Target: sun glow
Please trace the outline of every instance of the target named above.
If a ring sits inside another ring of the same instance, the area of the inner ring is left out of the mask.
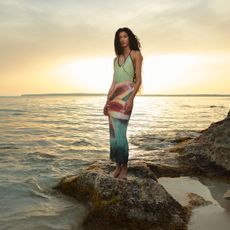
[[[208,85],[215,79],[217,74],[228,75],[224,69],[229,61],[230,60],[229,56],[221,55],[184,54],[156,54],[154,55],[144,55],[142,70],[143,94],[156,94],[179,93],[208,93],[208,90],[212,91],[212,87]],[[113,57],[103,57],[99,58],[79,59],[68,60],[67,62],[52,69],[51,74],[56,82],[57,80],[64,85],[71,85],[75,92],[94,93],[107,93],[108,90],[112,81],[113,73]]]
[[[229,68],[227,67],[230,60],[230,55],[217,55],[189,54],[157,54],[146,57],[143,66],[143,72],[144,92],[148,94],[149,93],[178,93],[178,91],[181,93],[208,93],[208,88],[215,88],[215,85],[210,85],[215,77],[219,74],[223,77],[229,73]],[[228,69],[228,71],[224,70]]]
[[[64,83],[65,84],[71,84],[75,88],[77,92],[92,93],[104,93],[112,82],[113,72],[112,66],[113,64],[112,58],[108,57],[104,57],[102,58],[76,59],[70,61],[55,68],[51,73],[56,80]]]

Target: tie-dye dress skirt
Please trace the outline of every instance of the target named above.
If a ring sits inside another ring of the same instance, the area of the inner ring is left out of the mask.
[[[118,165],[124,164],[128,164],[129,152],[129,147],[127,137],[127,129],[130,117],[131,117],[133,106],[130,111],[125,111],[124,107],[132,92],[134,88],[134,84],[128,80],[126,81],[120,82],[115,85],[114,89],[109,98],[108,109],[109,128],[110,140],[110,159]]]

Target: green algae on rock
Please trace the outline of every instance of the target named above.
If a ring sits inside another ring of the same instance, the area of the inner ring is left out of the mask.
[[[187,229],[187,224],[190,214],[187,208],[183,206],[178,202],[166,191],[162,185],[157,182],[157,179],[153,172],[144,164],[130,164],[129,169],[129,177],[125,180],[114,178],[111,174],[113,168],[110,162],[105,163],[93,163],[87,168],[83,168],[75,175],[64,177],[55,188],[63,192],[64,194],[72,196],[81,201],[89,201],[90,205],[90,209],[88,215],[84,221],[84,229],[151,229],[158,230],[169,229],[171,230],[176,229],[180,230]]]

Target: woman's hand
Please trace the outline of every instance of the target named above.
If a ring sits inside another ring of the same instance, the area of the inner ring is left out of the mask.
[[[103,111],[104,115],[108,116],[106,115],[108,115],[108,111],[109,103],[108,102],[110,101],[107,101],[104,107]]]
[[[114,91],[114,89],[113,89],[110,91],[109,92],[107,96],[107,100],[103,110],[104,115],[108,116],[106,115],[108,115],[108,110],[107,112],[109,105],[109,101],[110,101]]]
[[[130,112],[133,106],[133,99],[128,99],[126,102],[125,107],[124,105],[124,109],[127,111],[125,112]]]

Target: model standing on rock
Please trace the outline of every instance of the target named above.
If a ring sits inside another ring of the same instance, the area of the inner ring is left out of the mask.
[[[114,59],[114,71],[113,80],[107,96],[107,100],[104,107],[104,115],[108,116],[109,123],[110,143],[110,159],[115,162],[117,167],[113,173],[113,176],[119,178],[126,179],[127,177],[129,150],[128,142],[126,134],[128,125],[132,112],[135,95],[138,91],[142,83],[141,71],[142,65],[143,57],[140,51],[141,44],[135,34],[128,28],[124,27],[125,28],[120,28],[115,32],[114,45],[116,56]]]

